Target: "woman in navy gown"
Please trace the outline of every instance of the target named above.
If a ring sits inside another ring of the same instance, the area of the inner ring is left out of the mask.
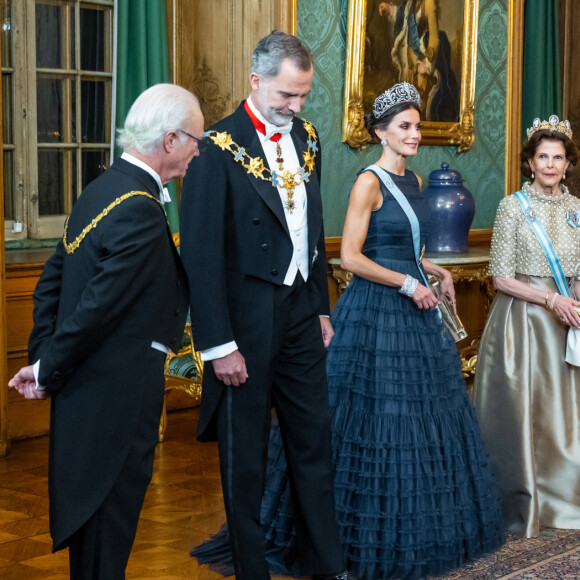
[[[417,175],[405,168],[406,158],[416,154],[420,139],[419,93],[409,83],[399,83],[378,97],[366,119],[368,131],[382,141],[382,155],[372,169],[361,172],[352,190],[342,238],[341,264],[354,275],[330,317],[335,333],[327,358],[335,475],[336,512],[349,569],[365,580],[393,578],[416,579],[444,573],[503,544],[503,530],[497,493],[477,423],[467,394],[455,342],[440,320],[436,298],[424,282],[423,273],[439,276],[442,293],[455,304],[452,277],[446,270],[425,259],[417,266],[409,217],[379,178],[384,171],[404,194],[419,220],[421,245],[430,219]],[[283,446],[279,430],[274,423],[270,441],[268,474],[261,518],[267,532],[269,562],[273,574],[298,575],[293,534],[291,494],[286,478]],[[199,561],[228,574],[227,529],[191,552]]]

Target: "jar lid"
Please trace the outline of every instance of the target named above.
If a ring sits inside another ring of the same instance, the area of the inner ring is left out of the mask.
[[[449,169],[449,165],[446,161],[441,164],[441,169],[438,169],[431,172],[429,176],[429,183],[435,185],[447,185],[459,183],[459,184],[463,183],[462,177],[459,171],[451,169]]]

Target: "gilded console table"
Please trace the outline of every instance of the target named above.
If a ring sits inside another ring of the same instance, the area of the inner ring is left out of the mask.
[[[486,311],[488,312],[495,295],[495,290],[492,280],[488,275],[489,255],[489,248],[471,248],[466,254],[433,253],[426,254],[427,258],[437,264],[445,268],[452,274],[454,283],[461,282],[474,282],[479,283]]]

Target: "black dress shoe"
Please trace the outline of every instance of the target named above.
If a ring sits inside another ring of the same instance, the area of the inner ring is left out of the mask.
[[[358,580],[358,577],[353,574],[353,572],[345,571],[336,575],[316,575],[312,577],[312,580]]]

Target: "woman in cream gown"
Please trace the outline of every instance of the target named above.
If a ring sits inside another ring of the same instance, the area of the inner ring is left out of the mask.
[[[567,332],[570,327],[580,328],[579,301],[560,295],[544,252],[528,222],[516,197],[512,194],[501,201],[494,224],[489,272],[498,291],[490,312],[481,342],[475,381],[474,403],[499,484],[506,527],[511,531],[526,537],[538,535],[540,526],[559,528],[580,528],[580,369],[565,362]],[[553,245],[567,280],[580,292],[580,200],[570,194],[561,182],[577,163],[578,155],[572,140],[569,123],[552,116],[549,122],[534,121],[534,125],[528,132],[529,139],[521,154],[522,172],[532,180],[522,187],[530,201],[531,207]]]

